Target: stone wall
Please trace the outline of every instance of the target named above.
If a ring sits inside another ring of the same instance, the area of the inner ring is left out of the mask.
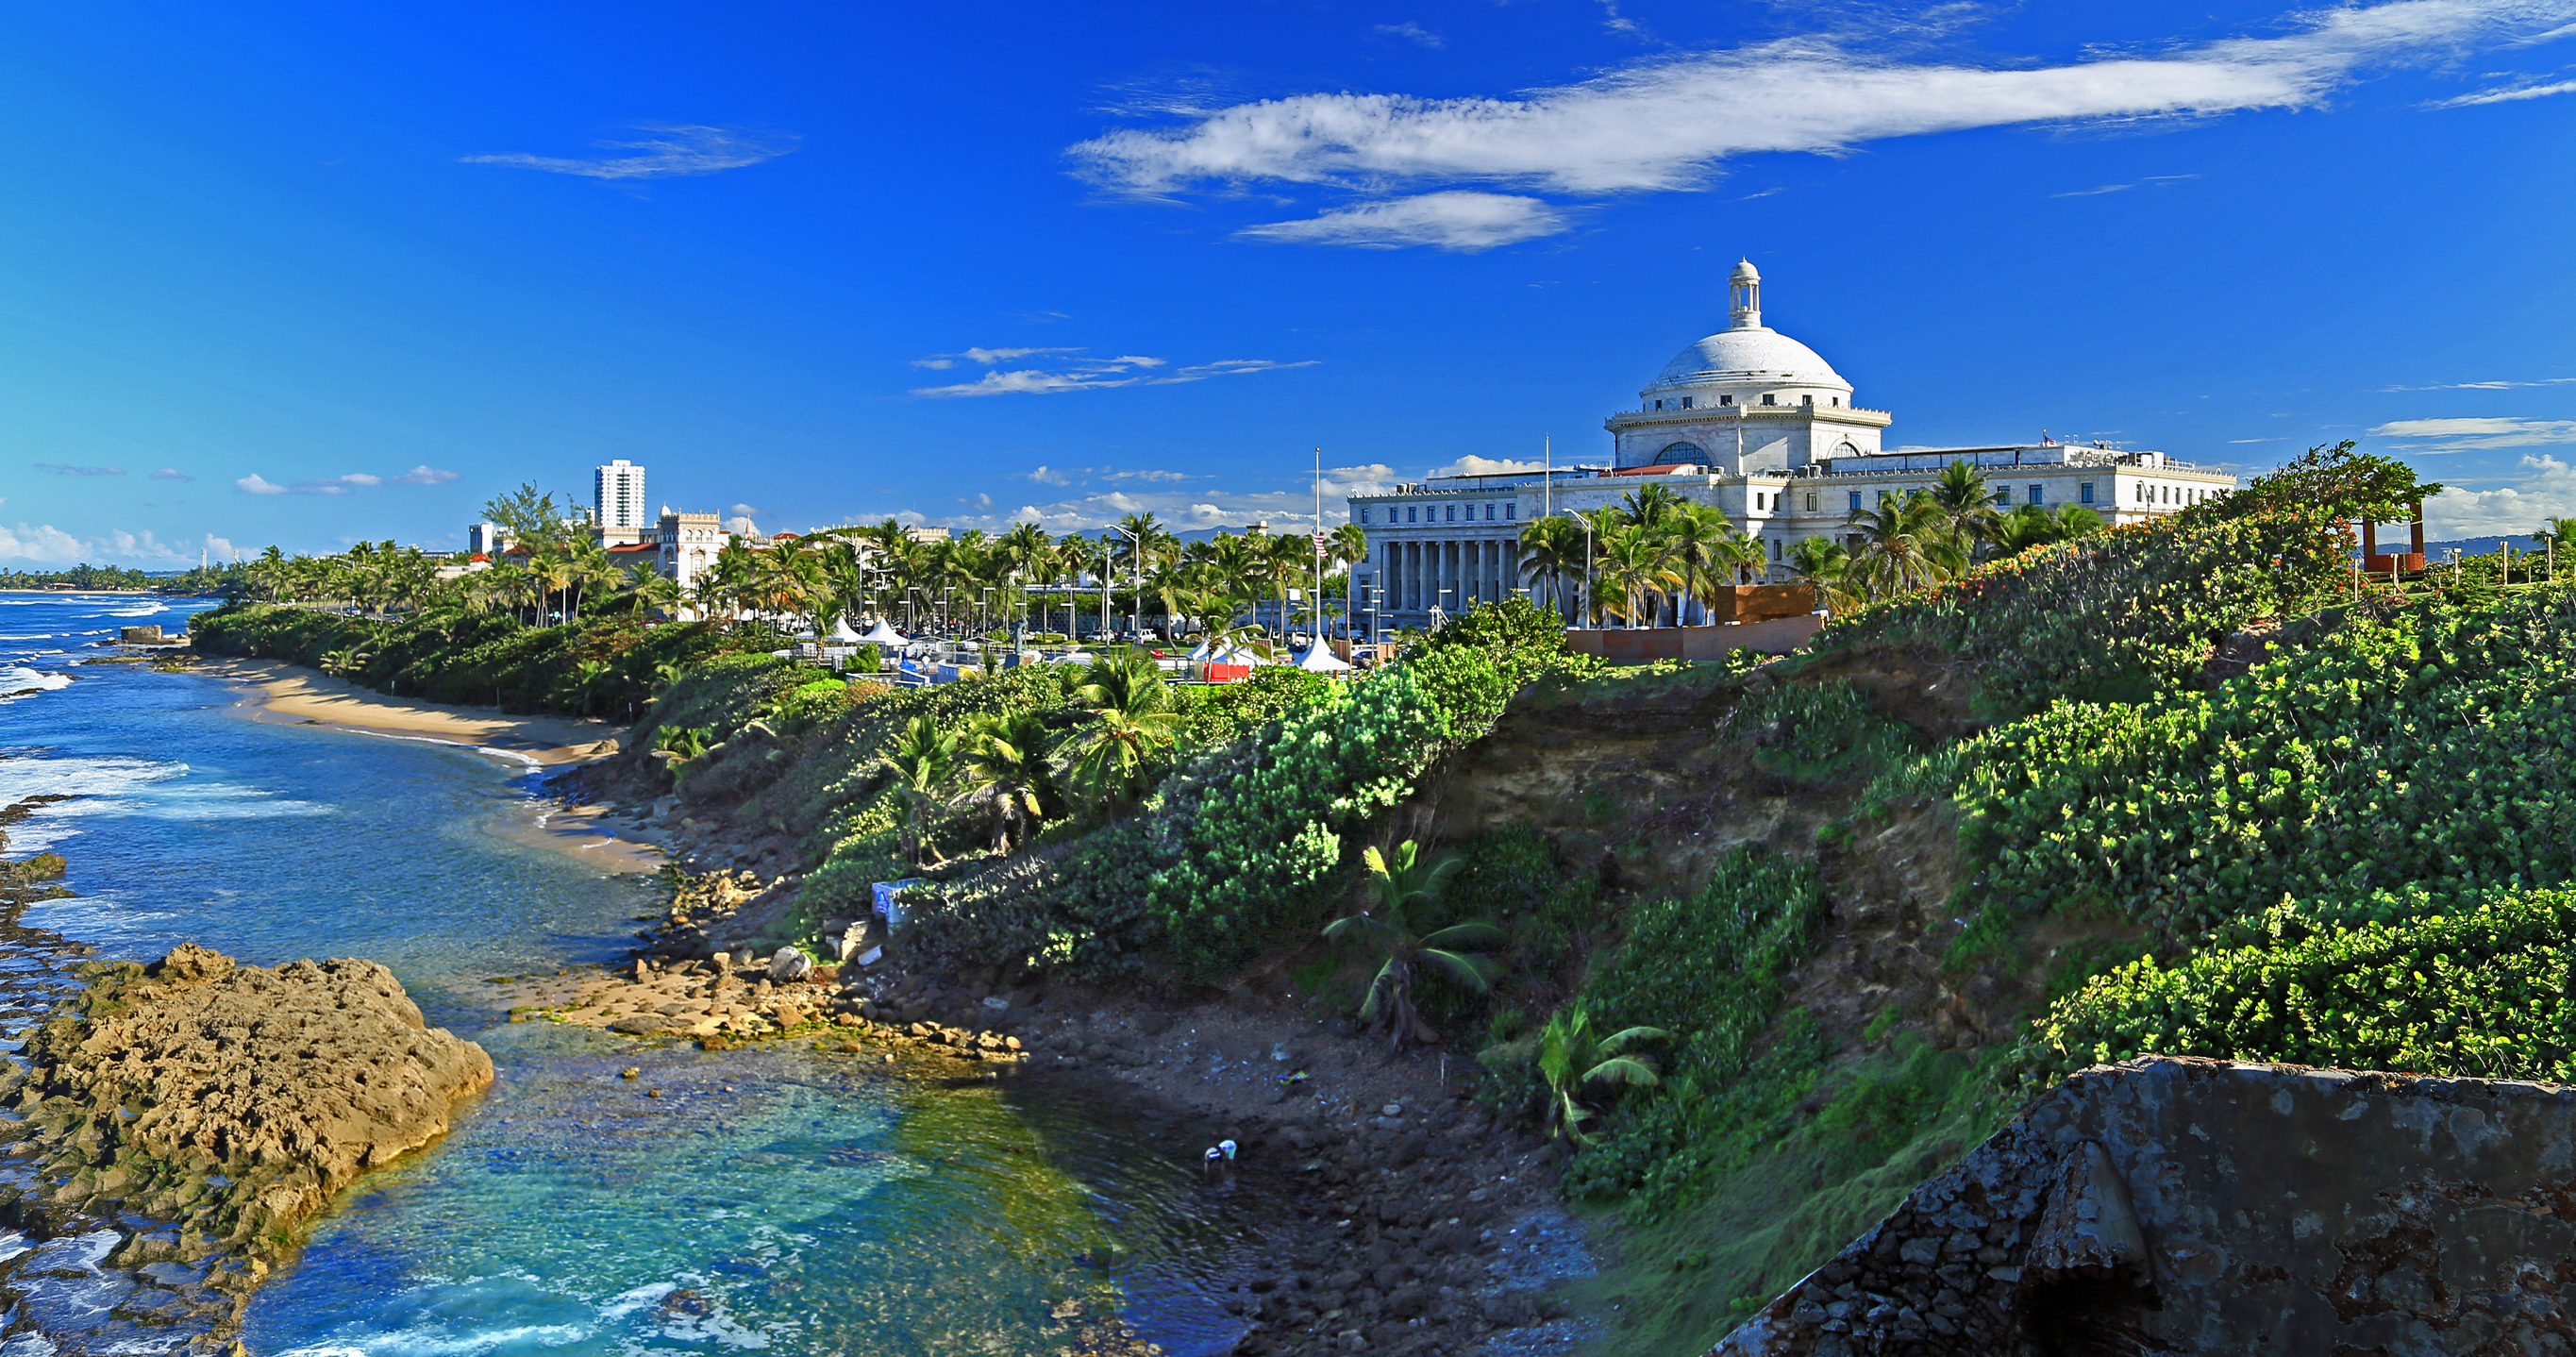
[[[2576,1088],[2153,1057],[2083,1072],[2051,1092],[1951,1169],[1918,1189],[1887,1219],[1718,1344],[1711,1357],[1856,1357],[1860,1354],[2056,1354],[2239,1353],[2538,1355],[2576,1353]]]

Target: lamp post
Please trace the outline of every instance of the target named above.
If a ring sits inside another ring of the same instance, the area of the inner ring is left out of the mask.
[[[1141,557],[1143,542],[1141,536],[1119,525],[1111,524],[1111,529],[1129,537],[1134,546],[1135,605],[1131,615],[1132,631],[1141,643],[1142,574]]]

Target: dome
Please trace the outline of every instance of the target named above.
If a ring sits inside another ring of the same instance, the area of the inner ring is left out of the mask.
[[[1761,279],[1758,271],[1747,259],[1740,261],[1730,274],[1730,283],[1758,283]]]
[[[1810,388],[1850,393],[1852,386],[1807,345],[1765,327],[1734,328],[1705,337],[1675,356],[1644,391],[1648,397],[1667,390],[1709,388],[1753,391]]]

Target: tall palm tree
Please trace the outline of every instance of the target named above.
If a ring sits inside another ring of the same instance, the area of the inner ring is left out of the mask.
[[[1947,512],[1925,492],[1913,491],[1900,498],[1891,492],[1882,493],[1876,508],[1853,512],[1847,523],[1863,539],[1854,564],[1855,572],[1874,597],[1884,598],[1936,583],[1965,569],[1968,553],[1951,530]]]
[[[1548,1119],[1552,1136],[1561,1132],[1584,1144],[1592,1138],[1582,1128],[1598,1113],[1585,1098],[1590,1091],[1628,1086],[1652,1087],[1661,1080],[1653,1057],[1631,1053],[1634,1047],[1671,1037],[1669,1031],[1636,1025],[1608,1035],[1596,1033],[1590,1008],[1578,1003],[1553,1013],[1541,1032],[1539,1068],[1551,1091]]]
[[[1660,536],[1646,525],[1622,522],[1599,536],[1599,589],[1622,600],[1622,605],[1615,610],[1630,628],[1651,625],[1659,600],[1676,587],[1680,579],[1669,563],[1669,550]]]
[[[907,861],[916,866],[923,865],[924,850],[936,851],[925,840],[929,807],[936,803],[938,790],[946,784],[955,771],[958,735],[943,730],[931,715],[923,712],[899,729],[882,759],[897,775],[897,789],[905,807],[901,847]]]
[[[1132,654],[1125,658],[1103,657],[1095,661],[1072,696],[1092,709],[1091,719],[1068,741],[1072,773],[1105,818],[1115,818],[1141,801],[1145,779],[1162,751],[1175,743],[1184,718],[1174,710],[1170,691],[1154,661]]]
[[[1328,551],[1332,559],[1340,565],[1344,576],[1344,639],[1350,638],[1352,623],[1351,613],[1355,592],[1351,584],[1357,565],[1368,559],[1369,547],[1366,531],[1356,523],[1345,522],[1334,530],[1328,542]]]
[[[1849,575],[1851,562],[1848,551],[1841,543],[1826,537],[1809,537],[1794,543],[1787,553],[1788,563],[1798,576],[1816,587],[1820,601],[1838,616],[1861,600]]]
[[[1583,568],[1584,535],[1581,522],[1569,516],[1558,515],[1534,519],[1520,533],[1520,572],[1534,587],[1544,582],[1550,607],[1565,616],[1567,589],[1571,581],[1581,575]]]
[[[1949,531],[1973,553],[1977,545],[1990,540],[1998,520],[1996,494],[1983,473],[1964,460],[1953,460],[1925,494],[1939,509]]]
[[[1048,756],[1049,733],[1037,711],[1021,710],[1004,715],[988,714],[976,718],[966,735],[958,772],[968,798],[980,794],[988,799],[993,815],[993,847],[1008,854],[1022,826],[1036,827],[1061,807]]]
[[[1480,994],[1489,990],[1499,964],[1479,953],[1502,944],[1504,932],[1487,922],[1461,923],[1418,936],[1407,918],[1407,910],[1436,903],[1463,860],[1451,854],[1426,863],[1418,858],[1418,843],[1407,839],[1390,857],[1371,844],[1363,855],[1377,899],[1374,909],[1334,921],[1323,930],[1327,940],[1365,939],[1385,957],[1365,996],[1358,1015],[1363,1023],[1382,1023],[1389,1031],[1391,1047],[1400,1049],[1408,1039],[1434,1040],[1438,1034],[1422,1020],[1411,998],[1417,967],[1434,971]]]
[[[1743,554],[1737,547],[1746,540],[1722,511],[1713,506],[1689,505],[1668,512],[1660,523],[1660,535],[1666,547],[1666,559],[1680,594],[1707,602],[1721,586],[1734,582]]]

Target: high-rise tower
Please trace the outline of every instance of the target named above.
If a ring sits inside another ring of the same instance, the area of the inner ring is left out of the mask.
[[[603,531],[639,530],[653,525],[645,507],[645,469],[624,459],[618,459],[596,469],[595,488],[596,526]]]

